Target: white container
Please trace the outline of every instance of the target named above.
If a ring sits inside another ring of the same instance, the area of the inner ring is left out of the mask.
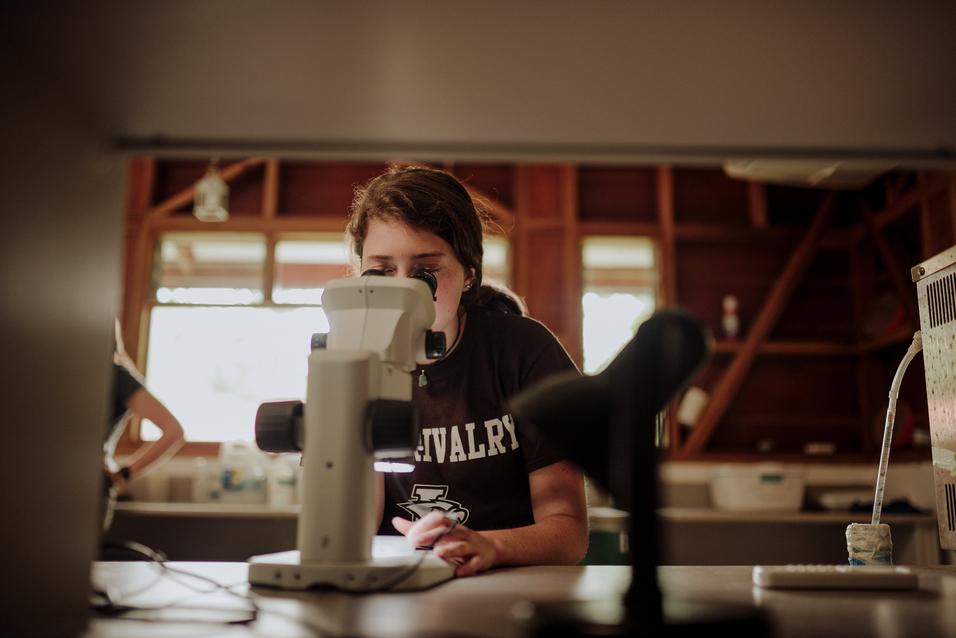
[[[267,499],[267,483],[266,458],[253,442],[241,440],[221,443],[219,461],[221,472],[221,502],[227,504],[265,504]]]
[[[686,392],[679,404],[677,412],[677,420],[679,424],[690,427],[694,426],[705,408],[710,398],[708,393],[699,387],[691,386]]]
[[[804,472],[802,468],[789,467],[778,463],[760,463],[756,464],[720,465],[714,468],[710,488],[712,503],[715,509],[733,511],[798,511],[802,508],[804,493]]]
[[[193,461],[193,488],[192,501],[199,503],[216,503],[221,502],[222,482],[218,459],[207,459],[203,457],[196,457]]]
[[[281,454],[274,457],[269,465],[268,488],[268,504],[272,507],[279,507],[292,505],[297,502],[297,489],[299,469],[299,461],[300,455],[294,454]]]

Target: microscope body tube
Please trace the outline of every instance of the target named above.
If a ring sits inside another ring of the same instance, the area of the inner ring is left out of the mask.
[[[372,540],[377,529],[376,495],[377,483],[373,456],[365,445],[365,410],[369,401],[379,398],[411,400],[411,374],[381,360],[369,350],[317,350],[310,353],[307,395],[304,411],[305,447],[303,452],[302,499],[304,504],[298,520],[298,544],[302,563],[348,563],[368,561],[371,557]]]

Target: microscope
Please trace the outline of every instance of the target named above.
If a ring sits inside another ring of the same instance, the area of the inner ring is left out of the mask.
[[[331,280],[323,291],[322,304],[330,324],[329,334],[313,334],[309,358],[306,400],[263,403],[256,416],[256,440],[261,450],[273,452],[302,452],[301,510],[297,528],[297,550],[250,557],[249,584],[294,589],[326,586],[354,592],[421,589],[452,578],[455,567],[428,551],[412,549],[404,537],[375,538],[377,519],[377,471],[412,471],[420,427],[412,401],[412,373],[418,360],[440,358],[445,352],[444,334],[429,331],[435,317],[434,298],[438,283],[430,271],[415,270],[409,278],[384,277],[380,271],[368,270],[359,277]]]

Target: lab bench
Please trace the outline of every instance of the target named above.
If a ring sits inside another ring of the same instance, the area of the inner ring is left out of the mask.
[[[845,529],[850,522],[868,522],[867,515],[850,512],[730,512],[710,509],[665,507],[659,510],[661,531],[661,564],[682,565],[821,563],[841,563],[846,561]],[[295,548],[298,506],[237,505],[190,503],[121,502],[118,506],[113,526],[106,538],[112,541],[133,540],[164,551],[172,560],[227,561],[244,560],[250,556]],[[897,564],[936,565],[941,563],[935,516],[930,514],[889,514],[881,519],[891,526],[894,545],[894,559]],[[591,550],[586,560],[587,564],[621,564],[626,562],[628,514],[610,507],[591,507],[589,511]]]

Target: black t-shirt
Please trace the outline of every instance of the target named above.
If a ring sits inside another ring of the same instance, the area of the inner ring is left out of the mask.
[[[506,402],[516,393],[553,374],[576,369],[563,347],[546,327],[532,319],[489,310],[473,309],[468,312],[460,342],[446,358],[413,372],[413,401],[421,414],[422,432],[416,455],[416,468],[411,474],[385,474],[385,509],[379,534],[397,534],[390,521],[394,515],[414,521],[437,508],[473,529],[484,530],[512,528],[534,524],[528,474],[563,459],[529,428],[523,429],[510,413]],[[426,385],[420,385],[419,373],[424,370]]]

